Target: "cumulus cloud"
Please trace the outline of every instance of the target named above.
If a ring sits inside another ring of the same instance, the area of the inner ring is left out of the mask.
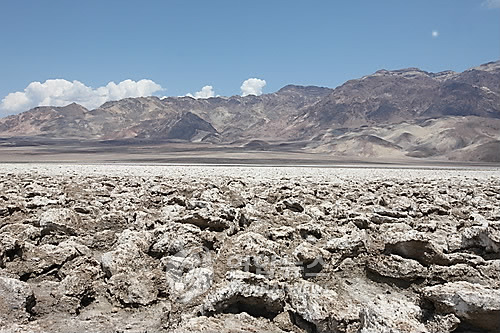
[[[495,8],[500,8],[500,0],[486,0],[482,2],[482,6],[488,8],[492,9]]]
[[[205,85],[200,91],[194,93],[194,95],[189,93],[184,96],[186,96],[198,99],[203,99],[210,98],[215,96],[215,93],[213,87],[209,85]]]
[[[129,80],[125,80],[117,84],[113,82],[109,82],[106,86],[95,88],[89,87],[78,81],[69,81],[62,79],[50,79],[42,83],[38,82],[32,82],[21,92],[16,92],[8,94],[0,103],[0,109],[5,112],[13,113],[27,110],[36,106],[64,106],[73,102],[80,104],[89,109],[94,109],[101,105],[106,101],[117,100],[130,97],[134,97],[149,96],[158,91],[163,90],[161,86],[153,81],[145,79],[137,81]]]
[[[258,96],[262,94],[262,90],[266,84],[266,81],[261,79],[255,78],[249,78],[243,82],[240,88],[241,90],[242,96],[252,95],[256,95]]]

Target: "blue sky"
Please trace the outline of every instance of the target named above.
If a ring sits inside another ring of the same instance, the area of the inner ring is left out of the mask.
[[[500,0],[484,0],[342,1],[259,1],[202,1],[182,0],[160,1],[47,1],[0,0],[0,100],[10,93],[19,92],[10,102],[22,101],[25,107],[38,103],[64,82],[54,81],[51,87],[43,86],[43,96],[34,96],[40,92],[33,87],[27,102],[22,95],[31,82],[44,82],[49,79],[78,80],[84,87],[74,88],[63,101],[78,100],[78,93],[90,87],[94,89],[129,79],[128,85],[105,88],[104,98],[120,97],[126,89],[131,95],[152,92],[158,96],[178,96],[199,91],[203,86],[210,85],[215,94],[227,96],[243,93],[239,88],[247,78],[257,78],[267,81],[256,88],[255,93],[276,91],[287,83],[335,87],[350,79],[368,74],[382,68],[391,69],[417,67],[430,71],[454,70],[458,71],[490,61],[498,60],[500,56]],[[134,86],[141,79],[152,80],[144,83],[142,90]],[[3,114],[18,112],[21,108],[4,110]],[[45,102],[58,101],[49,97]]]

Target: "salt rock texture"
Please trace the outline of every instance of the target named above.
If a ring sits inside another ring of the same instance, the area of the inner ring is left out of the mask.
[[[500,174],[499,169],[313,168],[216,167],[92,165],[3,165],[0,175],[0,332],[11,332],[413,332],[498,332],[500,328]]]

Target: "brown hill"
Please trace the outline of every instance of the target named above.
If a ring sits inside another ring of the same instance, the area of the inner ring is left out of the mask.
[[[239,96],[196,99],[189,97],[173,97],[162,99],[155,97],[130,98],[106,103],[94,110],[88,110],[74,103],[64,107],[38,107],[20,114],[0,119],[0,138],[20,137],[55,138],[97,140],[133,140],[203,142],[220,145],[255,146],[255,142],[276,143],[304,142],[299,151],[319,151],[344,156],[381,157],[388,156],[465,160],[498,161],[500,153],[498,149],[500,112],[500,61],[489,63],[458,73],[450,71],[431,73],[415,68],[396,70],[380,70],[371,75],[349,81],[335,89],[289,85],[274,93],[257,96]],[[258,144],[260,150],[266,150],[267,144]]]

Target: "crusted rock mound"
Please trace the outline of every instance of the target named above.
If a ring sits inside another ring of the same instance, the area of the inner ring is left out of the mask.
[[[141,174],[78,171],[67,167],[60,172],[34,173],[20,169],[0,174],[0,331],[11,332],[297,332],[340,332],[344,333],[399,332],[498,332],[500,328],[500,179],[498,171],[319,169],[275,169],[187,168],[143,169]]]

